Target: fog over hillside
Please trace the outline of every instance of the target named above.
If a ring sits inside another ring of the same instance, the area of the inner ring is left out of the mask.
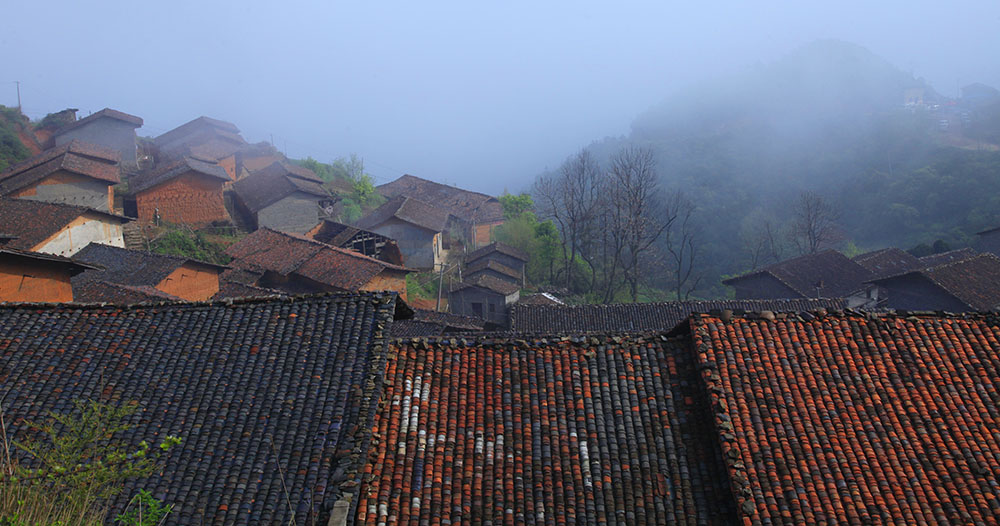
[[[73,2],[13,3],[4,7],[5,30],[0,35],[0,53],[4,58],[0,104],[17,105],[15,81],[19,81],[23,108],[33,119],[67,107],[81,108],[81,117],[108,106],[145,118],[141,133],[154,136],[202,114],[237,123],[249,141],[269,140],[292,157],[313,157],[324,162],[357,152],[380,183],[408,173],[493,193],[527,187],[535,176],[593,140],[630,134],[633,120],[648,109],[716,83],[738,95],[745,91],[729,79],[770,66],[809,42],[831,38],[860,45],[947,96],[958,96],[960,86],[976,82],[1000,86],[1000,68],[994,54],[1000,47],[1000,4],[983,0],[951,3],[867,2],[749,4],[732,1],[701,5],[649,2],[509,3],[485,6],[457,2],[353,4],[174,1],[167,6],[121,1],[103,2],[98,6]],[[720,114],[740,104],[737,99],[722,106],[690,105]]]

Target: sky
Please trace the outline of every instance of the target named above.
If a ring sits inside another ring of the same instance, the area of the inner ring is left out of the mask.
[[[203,114],[235,123],[249,142],[270,141],[290,157],[328,161],[357,153],[380,185],[406,173],[489,193],[524,191],[535,177],[596,139],[627,134],[635,116],[680,90],[773,60],[812,40],[832,38],[859,44],[953,97],[961,86],[977,81],[1000,87],[1000,1],[779,1],[453,2],[327,2],[186,1],[12,2],[2,8],[6,20],[0,36],[0,105],[17,105],[16,81],[20,81],[23,112],[35,119],[67,107],[80,108],[80,118],[108,106],[144,118],[140,135],[155,136]]]

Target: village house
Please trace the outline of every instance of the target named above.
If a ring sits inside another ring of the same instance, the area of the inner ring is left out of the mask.
[[[153,144],[157,151],[157,164],[187,156],[191,156],[213,161],[224,169],[230,181],[235,181],[238,177],[236,162],[236,156],[239,151],[247,146],[237,127],[231,123],[203,116],[186,123],[155,138]]]
[[[60,256],[16,249],[6,246],[0,246],[0,302],[44,302],[48,303],[69,302],[74,300],[71,277],[95,267]]]
[[[138,175],[129,181],[129,189],[138,219],[148,223],[166,222],[201,227],[219,221],[226,221],[230,219],[223,197],[223,185],[230,180],[223,168],[211,161],[203,158],[184,157]]]
[[[265,228],[260,228],[228,248],[226,253],[233,258],[231,265],[235,269],[223,276],[223,281],[231,281],[295,294],[324,292],[391,291],[398,293],[405,302],[407,296],[406,275],[413,270],[402,266],[390,264],[352,251],[332,246],[301,236]]]
[[[81,206],[105,212],[114,212],[114,185],[120,183],[119,153],[113,150],[79,141],[72,142],[47,150],[9,168],[0,175],[0,197],[17,198]]]
[[[77,302],[103,302],[114,303],[122,300],[116,297],[124,286],[133,294],[141,293],[151,298],[196,301],[208,300],[220,291],[220,276],[226,267],[189,258],[165,255],[104,245],[94,243],[89,245],[75,255],[74,260],[100,268],[86,271],[72,279]]]
[[[481,275],[466,279],[450,287],[448,296],[450,313],[480,318],[498,327],[506,327],[508,323],[508,306],[518,301],[521,288],[516,284],[487,275]]]
[[[841,298],[854,297],[849,306],[866,303],[868,286],[865,282],[872,279],[873,275],[868,269],[834,250],[828,250],[819,253],[805,255],[777,263],[721,282],[734,288],[736,299],[827,298]]]
[[[408,267],[423,270],[439,269],[445,264],[451,245],[451,239],[447,232],[449,221],[448,213],[434,206],[413,197],[399,196],[391,199],[357,222],[359,228],[369,230],[395,240]]]
[[[938,310],[950,312],[962,312],[996,310],[1000,305],[1000,258],[991,254],[981,254],[971,258],[949,262],[934,267],[919,269],[893,276],[883,277],[873,281],[881,289],[886,290],[886,300],[882,306],[895,309],[916,310]]]
[[[526,265],[529,255],[514,247],[499,242],[495,242],[472,252],[466,256],[465,262],[466,267],[462,276],[472,278],[480,274],[487,275],[519,285],[523,287],[526,281],[525,275]]]
[[[267,142],[260,142],[253,144],[248,144],[241,147],[235,152],[235,160],[237,180],[241,179],[257,171],[267,167],[277,162],[286,161],[286,157],[282,154],[271,144]]]
[[[318,225],[308,232],[306,236],[326,244],[355,251],[367,256],[396,265],[404,265],[404,259],[395,240],[377,233],[323,218]]]
[[[494,230],[504,222],[503,207],[497,198],[488,195],[438,183],[407,174],[393,181],[377,187],[378,191],[388,199],[405,196],[430,204],[440,209],[457,220],[457,230],[460,234],[455,241],[464,241],[470,251],[492,243]]]
[[[61,146],[76,140],[100,146],[119,152],[122,169],[130,172],[138,169],[137,145],[136,128],[143,126],[143,120],[139,117],[108,108],[106,108],[88,116],[61,127],[54,132],[53,139],[56,146]]]
[[[71,256],[89,244],[96,243],[124,247],[122,227],[131,219],[122,216],[87,208],[69,205],[19,199],[0,199],[0,231],[7,239],[1,242],[5,247],[64,256]]]
[[[238,181],[233,185],[238,211],[248,218],[250,226],[254,229],[262,227],[299,234],[304,234],[319,225],[322,210],[332,206],[332,196],[322,188],[322,181],[310,169],[280,161],[272,164]]]

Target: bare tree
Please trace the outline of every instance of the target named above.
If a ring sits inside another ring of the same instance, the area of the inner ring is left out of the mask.
[[[676,192],[670,200],[669,209],[673,211],[675,219],[666,232],[665,239],[666,252],[670,255],[673,277],[674,291],[678,300],[687,300],[700,283],[703,275],[696,271],[700,247],[698,231],[692,219],[696,208],[693,202],[686,198],[682,192]]]
[[[551,218],[557,223],[563,238],[563,258],[566,264],[565,286],[570,289],[574,281],[573,273],[577,256],[581,256],[591,269],[590,286],[592,290],[596,281],[596,272],[594,264],[592,247],[594,243],[597,219],[600,212],[604,187],[604,177],[598,164],[587,150],[583,150],[565,161],[557,174],[545,176],[536,181],[534,192],[538,197],[540,212],[543,218]]]
[[[752,212],[744,219],[741,229],[740,235],[743,247],[750,258],[751,270],[755,270],[759,267],[778,262],[782,260],[785,249],[783,237],[776,220],[758,209]]]
[[[817,193],[806,191],[801,194],[792,209],[793,217],[788,236],[798,249],[800,254],[813,254],[830,247],[840,241],[843,237],[836,223],[839,218],[839,214],[837,210]]]
[[[637,301],[642,257],[677,218],[677,212],[666,206],[659,185],[652,152],[648,149],[629,147],[620,151],[612,157],[608,177],[606,217],[605,226],[611,230],[606,233],[610,243],[611,266],[606,271],[605,303],[612,299],[616,288],[615,282],[619,268],[629,289],[632,301]]]

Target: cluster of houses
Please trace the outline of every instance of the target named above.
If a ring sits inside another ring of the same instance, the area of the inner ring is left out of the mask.
[[[60,125],[37,130],[36,155],[0,173],[0,238],[4,283],[18,284],[0,288],[0,302],[134,302],[174,300],[198,301],[253,296],[390,289],[407,300],[406,274],[418,271],[465,271],[464,279],[452,280],[435,309],[451,304],[453,313],[474,316],[493,327],[506,326],[509,305],[518,300],[528,256],[515,249],[491,243],[494,231],[504,220],[501,204],[494,197],[407,175],[377,188],[387,201],[352,226],[333,220],[339,200],[354,189],[350,181],[324,181],[309,169],[291,162],[267,143],[247,144],[234,124],[202,116],[150,140],[136,136],[144,120],[117,110],[105,109],[78,120],[73,109],[58,113]],[[143,229],[133,226],[179,224],[195,229],[224,226],[250,233],[227,251],[233,262],[223,265],[141,251]]]

